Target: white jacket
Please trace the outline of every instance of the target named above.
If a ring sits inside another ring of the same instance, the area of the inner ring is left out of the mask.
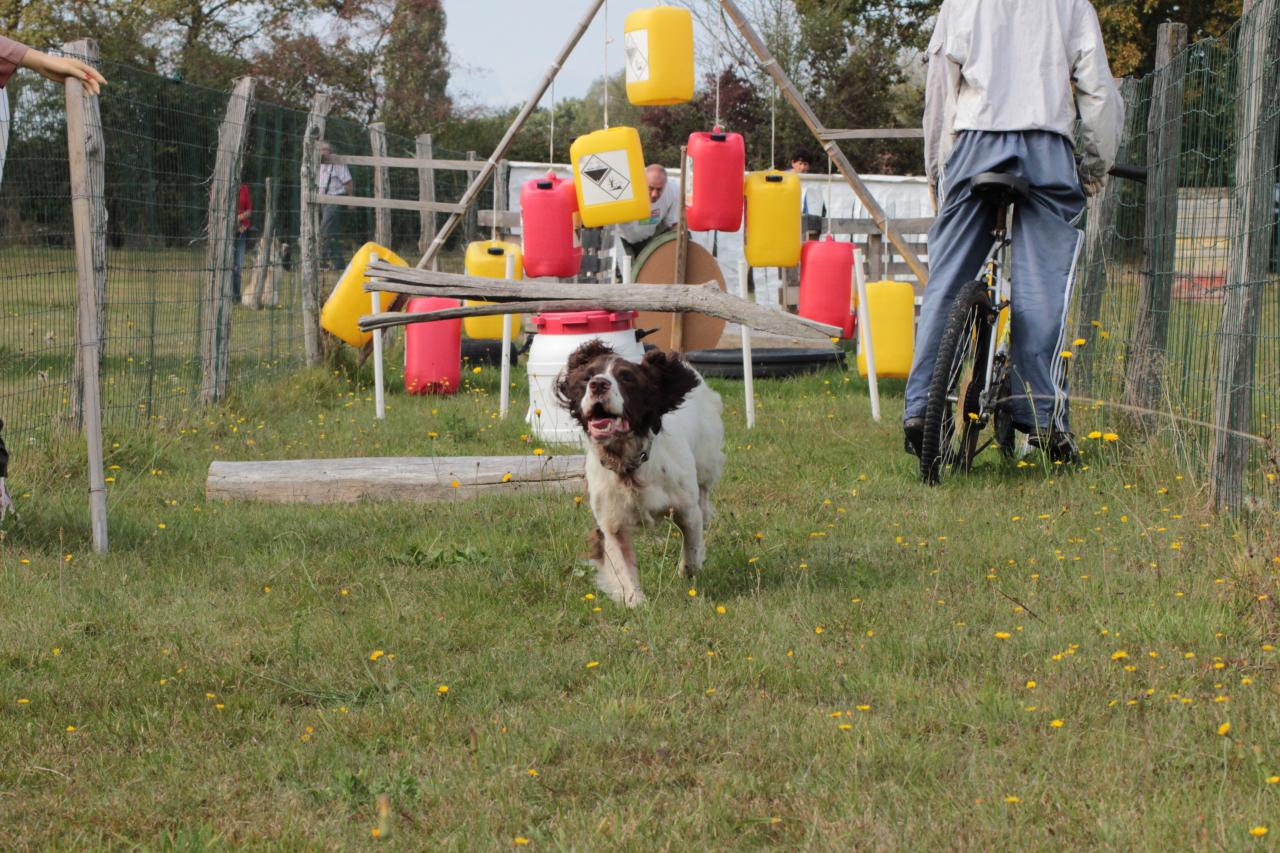
[[[1080,171],[1086,182],[1100,183],[1115,160],[1125,109],[1109,68],[1096,12],[1088,0],[944,0],[929,47],[924,120],[926,173],[932,185],[939,182],[957,132],[968,130],[999,131],[1043,130],[1057,132],[1074,142],[1076,118],[1080,120],[1084,153]]]

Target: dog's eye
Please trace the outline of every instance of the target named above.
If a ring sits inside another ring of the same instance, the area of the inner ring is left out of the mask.
[[[621,381],[630,382],[634,380],[634,375],[631,371],[627,370],[628,371],[620,371],[618,375]]]

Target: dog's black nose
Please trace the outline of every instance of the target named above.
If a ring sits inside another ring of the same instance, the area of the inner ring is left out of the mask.
[[[610,386],[608,378],[596,376],[589,380],[588,386],[591,391],[596,394],[601,394],[607,392]]]

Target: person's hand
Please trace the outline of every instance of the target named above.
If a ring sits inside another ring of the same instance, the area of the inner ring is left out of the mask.
[[[29,48],[21,61],[21,65],[39,73],[48,79],[58,83],[63,83],[69,78],[81,80],[86,94],[95,95],[100,94],[100,85],[107,83],[103,75],[90,65],[76,58],[54,56]]]
[[[1099,160],[1086,157],[1081,162],[1078,168],[1078,176],[1081,187],[1088,198],[1099,194],[1105,185],[1107,177],[1107,167],[1105,163]]]

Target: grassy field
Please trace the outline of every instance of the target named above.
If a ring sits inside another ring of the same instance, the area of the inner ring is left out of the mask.
[[[182,424],[108,433],[112,554],[97,558],[88,550],[83,449],[74,441],[18,449],[13,478],[22,516],[3,522],[0,564],[0,848],[46,848],[501,849],[995,848],[1270,848],[1280,834],[1280,654],[1276,606],[1280,543],[1274,524],[1235,525],[1204,513],[1205,494],[1169,451],[1133,440],[1104,410],[1078,414],[1078,430],[1118,431],[1118,441],[1087,440],[1087,467],[1076,472],[987,462],[971,479],[926,490],[899,446],[900,397],[890,388],[883,425],[871,422],[863,386],[840,371],[759,384],[759,426],[745,431],[739,387],[725,383],[728,462],[704,573],[693,587],[676,576],[677,534],[663,526],[639,543],[647,607],[628,613],[597,597],[580,557],[592,520],[574,497],[498,497],[442,504],[292,507],[205,503],[202,488],[210,460],[362,455],[563,452],[529,440],[519,419],[496,420],[497,377],[483,370],[456,399],[391,398],[387,422],[374,423],[368,387],[323,370],[291,376]]]

